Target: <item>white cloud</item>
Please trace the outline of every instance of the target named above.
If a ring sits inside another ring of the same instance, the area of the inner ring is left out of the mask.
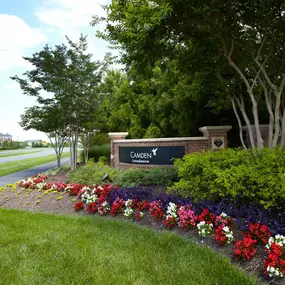
[[[42,22],[46,24],[53,29],[53,35],[54,37],[58,36],[60,41],[61,40],[66,43],[65,34],[73,41],[78,41],[81,34],[88,36],[88,51],[95,57],[93,58],[102,60],[107,51],[106,42],[95,38],[96,29],[103,29],[105,25],[100,25],[96,28],[91,27],[90,24],[93,15],[104,16],[105,12],[102,6],[108,4],[111,0],[48,0],[40,7],[36,13],[37,18]]]
[[[46,36],[38,29],[34,29],[29,26],[20,18],[14,15],[0,14],[0,26],[2,27],[0,30],[0,71],[9,69],[14,66],[22,66],[27,67],[27,63],[21,58],[26,49],[39,44],[45,40],[46,40]]]
[[[85,27],[89,25],[91,21],[92,16],[97,15],[101,16],[105,13],[101,5],[107,5],[107,0],[59,0],[49,0],[46,6],[42,7],[36,14],[39,20],[51,26],[57,27],[62,29],[78,27]],[[55,9],[54,4],[56,7]]]

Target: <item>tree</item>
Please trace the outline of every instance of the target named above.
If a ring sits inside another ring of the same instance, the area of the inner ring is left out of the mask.
[[[87,53],[88,46],[86,37],[81,36],[77,44],[68,39],[68,46],[63,44],[52,48],[46,45],[41,52],[36,53],[31,57],[23,57],[33,65],[34,69],[27,71],[23,74],[23,78],[16,76],[11,78],[18,82],[25,95],[35,96],[41,109],[43,105],[49,108],[56,106],[57,110],[62,114],[62,119],[70,141],[71,168],[75,170],[77,163],[77,145],[80,132],[93,117],[93,115],[98,106],[97,97],[97,89],[107,64],[96,61],[92,61],[92,55]],[[44,98],[40,93],[44,90],[50,94],[51,98]],[[53,131],[56,131],[56,125]],[[49,117],[45,119],[49,120]]]
[[[57,166],[60,167],[61,158],[64,146],[67,139],[66,122],[65,123],[64,112],[58,106],[52,105],[47,105],[42,107],[36,106],[31,107],[26,109],[24,114],[21,115],[21,120],[20,125],[26,130],[32,129],[46,133],[51,143],[51,145],[54,149],[56,154],[57,160]]]
[[[219,110],[219,113],[213,111],[213,102],[217,102],[215,89],[220,82],[212,80],[212,74],[207,72],[201,73],[197,72],[190,76],[180,71],[175,60],[164,59],[163,61],[158,60],[152,68],[150,65],[144,68],[144,73],[139,72],[135,66],[130,67],[127,73],[123,73],[118,71],[108,71],[100,87],[100,97],[102,101],[100,104],[101,118],[106,124],[101,130],[110,131],[128,131],[131,138],[154,137],[169,137],[180,136],[199,135],[198,128],[204,124],[221,124],[221,118],[225,118],[229,122],[233,122],[233,116],[229,116],[228,107],[223,105],[224,110]]]
[[[191,76],[194,72],[214,71],[215,80],[222,79],[218,85],[223,87],[224,94],[220,93],[222,98],[218,100],[222,105],[231,103],[240,125],[244,122],[248,128],[252,148],[263,148],[264,145],[260,130],[260,121],[269,120],[269,134],[268,147],[277,147],[278,142],[282,148],[285,143],[285,120],[284,87],[285,83],[284,66],[285,23],[284,2],[280,0],[268,0],[246,1],[234,0],[230,1],[220,0],[195,1],[169,0],[165,1],[159,0],[150,1],[146,0],[114,0],[111,4],[106,6],[107,15],[105,32],[97,34],[102,38],[106,39],[122,51],[122,61],[129,67],[135,65],[144,67],[148,64],[154,65],[157,60],[172,59],[177,60],[179,68]],[[266,108],[267,114],[261,117],[260,110]],[[98,18],[94,16],[93,25],[98,22]],[[254,141],[254,131],[258,140]]]

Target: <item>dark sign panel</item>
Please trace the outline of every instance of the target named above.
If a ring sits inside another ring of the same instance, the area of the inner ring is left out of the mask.
[[[172,158],[181,158],[185,155],[185,150],[184,146],[171,146],[167,147],[161,146],[155,147],[119,147],[119,162],[122,163],[134,164],[147,165],[173,165]]]

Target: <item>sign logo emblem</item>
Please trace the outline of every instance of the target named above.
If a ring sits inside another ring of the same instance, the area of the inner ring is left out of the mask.
[[[225,138],[223,137],[212,137],[212,149],[224,149],[225,147]]]
[[[223,143],[224,142],[220,139],[216,139],[214,142],[214,144],[217,145],[215,146],[219,148]]]
[[[156,148],[154,150],[154,148],[150,151],[152,151],[154,156],[156,156],[156,153],[158,149],[158,147]]]

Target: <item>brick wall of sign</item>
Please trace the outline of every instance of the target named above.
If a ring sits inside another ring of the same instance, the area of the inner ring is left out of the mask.
[[[171,150],[178,149],[175,147],[184,147],[184,154],[187,154],[211,149],[215,150],[222,149],[227,147],[227,133],[231,128],[231,126],[209,126],[198,129],[205,135],[202,137],[167,138],[145,139],[125,139],[128,134],[127,132],[121,133],[109,133],[109,137],[111,138],[111,166],[118,168],[138,168],[165,167],[171,165],[171,160],[168,164],[162,165],[157,165],[156,159],[159,155],[164,156],[171,156]],[[125,156],[130,155],[130,163],[124,163],[125,160],[121,157],[123,151]],[[157,148],[158,149],[157,154],[156,153]],[[156,157],[153,156],[155,153]]]

